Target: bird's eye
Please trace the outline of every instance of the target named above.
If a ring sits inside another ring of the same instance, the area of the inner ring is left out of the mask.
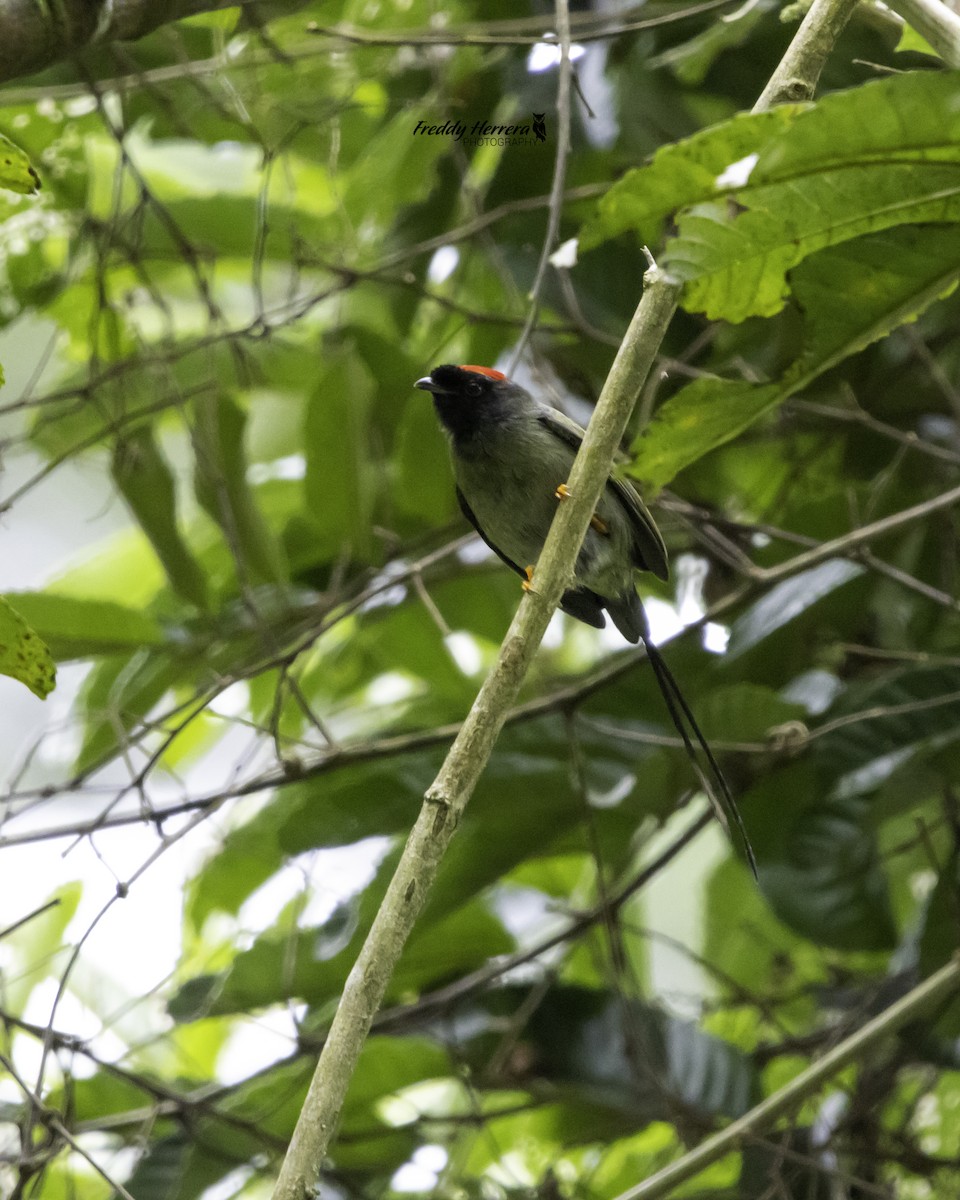
[[[471,379],[466,382],[465,388],[466,394],[472,397],[477,397],[483,392],[483,386],[479,380]]]

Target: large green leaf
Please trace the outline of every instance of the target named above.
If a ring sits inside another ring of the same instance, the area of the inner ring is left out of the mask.
[[[960,273],[960,228],[938,225],[890,230],[816,253],[789,273],[795,298],[805,315],[803,349],[795,361],[775,382],[763,383],[705,377],[687,385],[665,402],[633,447],[631,473],[650,487],[662,487],[684,468],[737,435],[790,396],[802,390],[838,362],[908,322],[954,288]]]
[[[604,194],[594,215],[586,223],[580,235],[580,248],[587,251],[605,240],[626,232],[635,232],[646,245],[656,247],[665,223],[678,210],[718,194],[717,177],[732,164],[755,152],[789,128],[803,110],[803,106],[781,105],[764,114],[739,114],[720,125],[713,126],[679,142],[662,147],[647,166],[631,169]]]
[[[863,567],[843,559],[832,559],[790,577],[775,585],[742,613],[732,624],[728,646],[728,659],[738,657],[790,623],[825,596],[863,574]]]
[[[162,645],[164,641],[163,631],[154,619],[143,611],[105,600],[93,600],[49,592],[7,593],[8,598],[46,641],[54,657],[59,660],[108,655],[128,649]]]
[[[750,1105],[755,1079],[748,1061],[735,1047],[703,1034],[695,1025],[670,1018],[654,1007],[603,992],[561,987],[551,990],[530,1021],[528,1036],[535,1046],[536,1074],[593,1102],[628,1112],[639,1124],[667,1117],[672,1104],[680,1103],[704,1114],[741,1115]]]
[[[337,354],[333,361],[323,364],[312,392],[305,428],[307,452],[306,496],[320,536],[322,549],[330,558],[363,559],[369,557],[373,542],[371,523],[375,497],[380,484],[374,469],[368,441],[368,425],[375,384],[359,355],[351,347]]]
[[[189,669],[166,654],[154,654],[144,648],[131,655],[115,655],[102,658],[84,682],[80,697],[79,708],[85,719],[84,739],[76,760],[76,771],[83,772],[101,764],[128,748],[130,734],[173,684],[189,673]]]
[[[845,795],[873,791],[908,758],[928,745],[943,746],[960,738],[960,669],[953,667],[905,667],[883,673],[877,679],[849,688],[827,715],[828,729],[814,744],[814,759],[829,769],[836,781],[834,790]]]
[[[766,898],[778,918],[798,933],[823,945],[850,950],[890,950],[896,942],[888,890],[874,835],[869,826],[869,803],[861,796],[828,796],[829,786],[805,760],[773,772],[739,800],[760,867],[760,883]]]
[[[775,915],[752,879],[739,863],[728,861],[720,865],[711,876],[704,895],[705,955],[709,961],[723,964],[723,977],[716,983],[731,1000],[744,1000],[746,994],[762,988],[785,997],[776,1014],[782,1020],[803,1020],[815,1007],[806,989],[821,982],[824,975],[823,964],[816,942],[801,937]],[[771,1012],[763,1014],[770,1021]]]
[[[788,295],[787,271],[814,251],[897,225],[960,220],[960,133],[960,75],[952,72],[900,75],[827,97],[797,118],[784,133],[762,144],[745,188],[729,188],[737,203],[714,202],[697,206],[679,216],[678,233],[668,246],[666,266],[685,281],[684,307],[733,321],[778,312]]]
[[[901,75],[826,97],[806,109],[785,106],[766,113],[740,116],[661,151],[649,166],[630,173],[610,191],[580,239],[585,248],[629,228],[652,244],[666,216],[679,210],[678,233],[667,245],[666,266],[686,282],[683,303],[688,308],[732,321],[779,312],[788,293],[787,272],[814,251],[896,225],[953,221],[960,219],[960,162],[956,100],[960,85],[956,72]]]

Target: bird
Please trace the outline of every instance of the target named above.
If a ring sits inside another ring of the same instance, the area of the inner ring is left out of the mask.
[[[435,411],[448,440],[459,508],[487,546],[530,587],[536,563],[548,533],[558,503],[570,494],[565,484],[586,431],[574,421],[500,372],[488,366],[441,364],[416,381],[414,387],[432,394]],[[669,578],[668,554],[660,531],[636,489],[626,480],[610,474],[574,564],[572,586],[563,592],[559,607],[569,615],[595,628],[604,628],[607,614],[627,641],[643,643],[668,710],[723,827],[729,832],[729,820],[736,826],[751,870],[757,875],[756,861],[738,810],[722,772],[665,660],[651,639],[646,614],[635,584],[635,572],[648,571],[663,581]],[[701,768],[687,726],[705,755],[719,791],[719,798]]]

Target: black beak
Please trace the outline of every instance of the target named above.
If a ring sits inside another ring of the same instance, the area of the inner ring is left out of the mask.
[[[426,376],[416,381],[414,386],[419,389],[427,391],[436,394],[444,394],[444,390],[441,386],[434,382],[430,376]]]

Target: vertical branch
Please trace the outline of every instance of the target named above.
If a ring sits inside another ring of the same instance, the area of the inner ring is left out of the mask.
[[[825,61],[857,5],[858,0],[814,0],[791,43],[753,108],[754,112],[765,111],[780,103],[812,100]]]
[[[344,988],[274,1192],[274,1200],[304,1200],[313,1194],[361,1048],[411,929],[422,908],[475,785],[487,763],[506,716],[572,572],[574,561],[605,482],[616,446],[675,309],[679,285],[654,267],[646,275],[643,296],[603,389],[582,450],[575,461],[569,481],[570,499],[560,506],[537,566],[536,590],[526,593],[501,647],[500,653],[426,797],[383,901]]]

